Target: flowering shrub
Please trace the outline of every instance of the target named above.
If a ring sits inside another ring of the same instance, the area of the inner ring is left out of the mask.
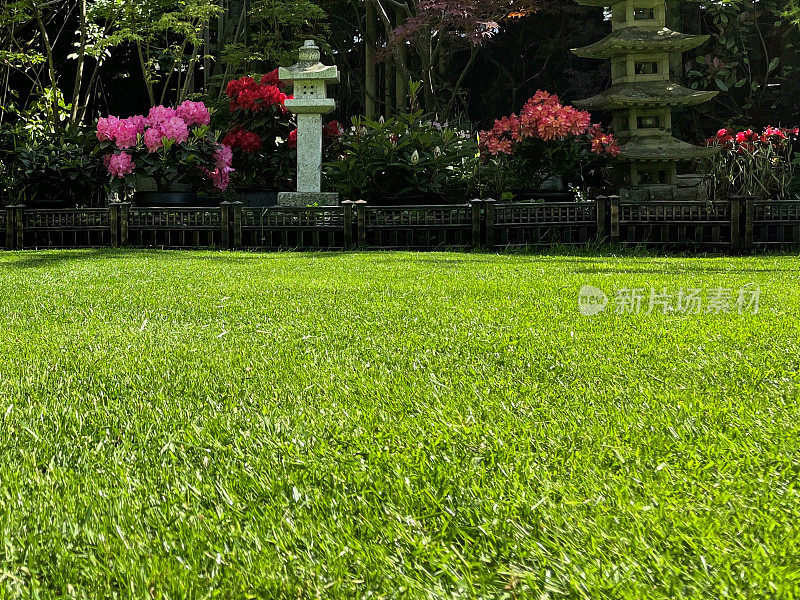
[[[603,159],[618,155],[620,150],[614,137],[605,133],[599,125],[592,125],[590,113],[561,104],[558,97],[543,91],[537,91],[535,95],[527,101],[519,115],[513,114],[496,120],[492,129],[480,133],[480,148],[484,163],[489,165],[490,180],[519,191],[537,188],[553,176],[560,177],[566,184],[585,185],[587,173]],[[495,189],[495,193],[509,190]]]
[[[290,133],[295,127],[292,116],[283,103],[293,97],[284,92],[286,85],[278,80],[277,69],[261,76],[259,80],[246,76],[229,82],[225,90],[228,101],[228,113],[218,115],[219,127],[227,133],[221,141],[232,148],[237,169],[235,177],[235,184],[284,189],[289,189],[293,181],[295,170],[295,153],[287,143]]]
[[[176,108],[153,106],[146,117],[138,115],[123,119],[113,116],[100,118],[97,125],[96,135],[102,150],[112,150],[103,157],[103,162],[112,180],[112,187],[131,186],[135,175],[151,176],[156,180],[159,190],[166,191],[177,181],[205,180],[221,191],[227,188],[231,171],[232,153],[230,148],[217,142],[209,127],[211,116],[210,112],[202,102],[186,101]]]
[[[353,118],[353,126],[342,134],[339,159],[326,164],[326,177],[331,186],[350,199],[363,199],[374,202],[390,197],[393,202],[405,199],[419,201],[414,197],[423,196],[432,201],[446,199],[462,179],[460,171],[465,163],[476,156],[477,146],[473,137],[437,123],[423,119],[421,112],[376,121],[360,118]],[[327,126],[329,136],[333,134],[334,124]]]
[[[750,129],[737,132],[726,129],[719,130],[717,134],[706,141],[707,146],[719,147],[720,151],[702,166],[711,174],[715,187],[715,194],[719,199],[738,195],[762,198],[785,197],[796,171],[795,166],[800,163],[793,147],[797,141],[800,130],[767,126],[760,134]]]

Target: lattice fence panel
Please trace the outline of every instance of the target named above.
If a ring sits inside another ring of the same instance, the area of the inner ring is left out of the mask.
[[[86,209],[42,209],[22,211],[23,248],[73,248],[110,246],[112,242],[111,210],[107,208],[88,208]]]
[[[442,205],[438,206],[364,207],[362,242],[365,247],[380,249],[434,249],[445,248],[460,249],[473,247],[473,208],[469,205]]]
[[[494,209],[494,246],[499,248],[562,245],[584,245],[595,240],[597,232],[597,206],[595,202],[546,202],[542,203],[519,203],[497,204]]]
[[[274,207],[266,208],[246,207],[242,209],[241,225],[242,233],[242,248],[256,250],[301,249],[314,250],[344,249],[345,222],[343,208],[337,207],[304,208],[300,207]]]
[[[619,221],[620,243],[625,244],[633,244],[677,246],[690,245],[726,246],[731,244],[731,204],[726,201],[707,202],[703,201],[648,201],[644,202],[619,202]]]
[[[222,216],[221,209],[217,207],[203,208],[192,207],[175,208],[130,207],[128,218],[128,245],[136,247],[177,248],[201,248],[222,247]]]
[[[769,200],[765,201],[753,201],[752,229],[753,243],[757,245],[780,246],[800,245],[800,200]]]

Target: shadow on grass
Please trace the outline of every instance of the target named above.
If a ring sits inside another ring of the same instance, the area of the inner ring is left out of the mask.
[[[277,260],[290,256],[294,257],[325,258],[340,257],[361,253],[340,251],[302,251],[258,252],[232,251],[209,249],[198,249],[184,250],[127,248],[121,249],[98,248],[64,250],[54,249],[14,251],[16,252],[0,253],[0,268],[9,269],[28,269],[45,268],[72,262],[79,262],[158,257],[160,261],[181,262],[240,264],[251,264],[253,260]]]
[[[411,254],[413,262],[445,267],[493,262],[499,257],[511,259],[525,259],[534,262],[569,264],[574,265],[574,273],[585,274],[615,273],[652,274],[684,270],[680,264],[668,263],[661,269],[629,267],[610,267],[606,259],[688,259],[737,258],[798,256],[796,251],[777,251],[745,256],[722,253],[654,250],[645,248],[604,245],[592,245],[580,247],[563,246],[528,248],[514,248],[507,250],[451,250],[441,249],[428,251],[410,250],[329,250],[232,251],[213,249],[106,248],[26,250],[0,253],[0,269],[33,269],[50,267],[62,263],[149,257],[157,257],[161,260],[178,262],[221,263],[236,265],[252,264],[252,260],[279,260],[288,257],[315,260],[335,258],[339,259],[368,255],[373,262],[388,263],[407,260]],[[770,272],[776,270],[768,268],[749,268],[731,269],[693,264],[690,271],[715,274],[761,272]],[[797,269],[779,269],[788,272],[800,271],[800,264]]]

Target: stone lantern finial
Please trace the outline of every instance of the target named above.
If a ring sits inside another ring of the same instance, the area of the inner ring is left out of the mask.
[[[318,48],[313,40],[306,40],[304,44],[299,51],[299,62],[311,62],[316,63],[320,61],[320,53]]]
[[[298,125],[297,144],[297,192],[280,192],[278,200],[280,205],[305,206],[310,204],[325,205],[334,205],[338,203],[338,193],[321,193],[322,135],[322,115],[332,112],[335,108],[335,100],[327,97],[327,84],[339,82],[339,72],[337,67],[323,65],[320,61],[320,51],[313,40],[306,40],[298,53],[299,62],[291,67],[279,69],[279,79],[294,85],[294,97],[285,101],[286,108],[297,116]]]

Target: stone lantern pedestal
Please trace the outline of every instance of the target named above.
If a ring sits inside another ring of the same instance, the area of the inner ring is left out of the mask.
[[[320,54],[319,49],[312,40],[307,40],[299,52],[299,62],[292,67],[279,69],[279,78],[283,81],[294,84],[294,98],[285,101],[286,108],[297,116],[298,125],[297,144],[297,192],[279,192],[277,204],[286,206],[333,205],[338,204],[339,194],[321,192],[322,136],[322,115],[332,112],[335,108],[335,101],[327,96],[327,83],[339,83],[339,74],[337,66],[326,66],[320,63]]]

